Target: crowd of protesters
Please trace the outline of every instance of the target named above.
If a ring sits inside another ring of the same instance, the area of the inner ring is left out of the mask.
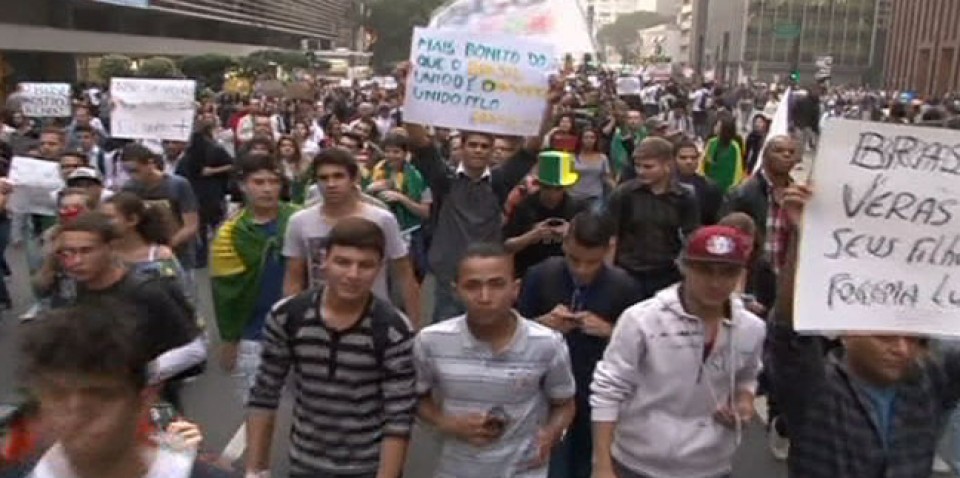
[[[292,477],[398,478],[403,471],[415,418],[438,432],[443,444],[434,476],[445,478],[730,477],[733,457],[761,392],[769,395],[771,449],[797,477],[929,477],[942,424],[960,397],[960,363],[952,352],[930,353],[928,342],[904,336],[843,336],[838,342],[797,335],[792,328],[793,280],[800,213],[813,192],[790,176],[831,115],[954,127],[960,106],[954,97],[925,100],[813,86],[782,99],[778,87],[649,84],[638,98],[619,97],[606,76],[594,86],[583,71],[552,79],[539,136],[520,138],[403,122],[403,67],[397,89],[327,86],[312,100],[226,96],[199,103],[190,141],[130,141],[110,137],[109,98],[85,94],[67,124],[24,117],[15,95],[9,99],[0,152],[6,168],[16,155],[58,162],[65,188],[54,193],[55,215],[6,213],[0,221],[0,249],[12,243],[26,248],[35,304],[23,318],[23,387],[34,405],[15,452],[6,449],[13,476],[218,476],[226,472],[192,459],[201,431],[190,422],[159,423],[157,401],[189,418],[178,388],[203,374],[209,354],[236,378],[236,394],[247,404],[245,476],[270,477],[274,429],[283,393],[295,396],[289,453]],[[768,134],[778,101],[791,102],[791,134]],[[198,314],[199,278],[209,279],[214,318]],[[3,206],[18,185],[2,181],[0,202]],[[0,305],[11,309],[13,300],[0,280]],[[421,308],[422,289],[432,297],[432,314]]]

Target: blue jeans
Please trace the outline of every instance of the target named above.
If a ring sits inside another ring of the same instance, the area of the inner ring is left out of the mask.
[[[437,323],[464,314],[465,310],[457,295],[453,288],[453,278],[434,275],[435,283],[433,323]]]

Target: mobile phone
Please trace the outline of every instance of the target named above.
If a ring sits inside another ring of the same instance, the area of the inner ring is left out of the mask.
[[[550,227],[558,227],[562,226],[566,223],[563,219],[555,218],[551,218],[546,221],[546,225]]]
[[[505,429],[509,421],[509,417],[503,407],[498,405],[491,408],[487,413],[487,420],[485,426],[501,434]]]
[[[152,405],[150,411],[150,415],[151,421],[156,428],[161,431],[165,431],[176,419],[178,415],[176,409],[171,404],[164,402],[163,402]]]

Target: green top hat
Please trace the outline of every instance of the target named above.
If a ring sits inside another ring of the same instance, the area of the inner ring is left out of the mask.
[[[565,187],[574,185],[579,179],[578,173],[574,170],[575,156],[571,153],[559,151],[544,151],[539,154],[538,176],[538,180],[542,185],[558,187]]]

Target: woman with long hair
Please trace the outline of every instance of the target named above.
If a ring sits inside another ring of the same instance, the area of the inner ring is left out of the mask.
[[[747,174],[753,171],[760,159],[760,155],[767,136],[769,132],[770,121],[763,113],[759,113],[753,116],[752,123],[752,129],[745,141],[745,161]]]
[[[285,184],[283,196],[283,200],[296,204],[302,204],[312,175],[310,167],[311,163],[310,158],[304,156],[294,136],[284,135],[278,140],[276,149],[278,159],[284,175]]]
[[[700,165],[701,173],[710,179],[714,180],[724,194],[741,182],[745,177],[742,141],[737,136],[737,128],[735,118],[729,114],[724,114],[719,117],[715,128],[716,136],[709,139],[705,145],[703,159]]]
[[[588,202],[593,205],[604,198],[607,192],[611,191],[615,185],[612,170],[606,154],[601,151],[600,136],[597,130],[592,128],[586,128],[581,132],[578,151],[575,162],[574,167],[579,176],[579,181],[570,189],[570,195],[577,200]]]
[[[150,207],[136,194],[129,192],[120,192],[110,198],[101,205],[100,211],[111,218],[118,237],[111,245],[116,257],[127,265],[132,271],[154,277],[169,277],[174,279],[181,285],[185,296],[193,302],[193,294],[187,285],[186,276],[174,252],[168,245],[174,230],[169,211],[158,207]]]

